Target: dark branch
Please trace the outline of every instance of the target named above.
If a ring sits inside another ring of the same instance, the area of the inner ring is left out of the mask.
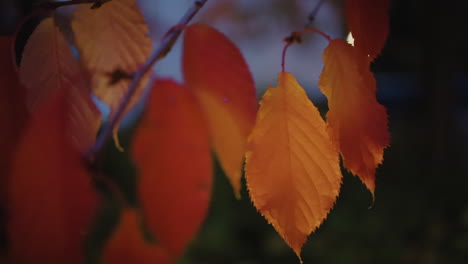
[[[188,10],[175,27],[171,28],[165,36],[166,36],[161,44],[154,50],[152,54],[143,66],[136,72],[132,76],[133,78],[128,90],[121,102],[115,114],[109,122],[104,126],[95,143],[91,148],[88,154],[87,159],[91,162],[102,151],[104,146],[110,138],[114,129],[123,116],[126,109],[131,99],[138,87],[142,79],[153,67],[155,63],[165,57],[170,51],[182,32],[185,24],[186,26],[208,0],[199,0],[194,3],[192,7]]]
[[[113,0],[68,0],[70,1],[56,2],[54,1],[41,4],[41,7],[48,9],[56,9],[60,7],[73,5],[82,4],[92,4],[91,9],[99,8],[100,7],[104,4]]]

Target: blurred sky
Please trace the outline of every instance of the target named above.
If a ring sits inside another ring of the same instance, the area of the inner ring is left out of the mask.
[[[321,0],[258,0],[254,1],[246,0],[209,0],[192,22],[204,22],[216,28],[225,34],[239,46],[249,65],[259,92],[262,93],[270,85],[276,86],[277,73],[281,71],[281,55],[284,44],[281,40],[295,30],[300,30],[306,23],[309,14]],[[286,71],[292,72],[311,96],[319,100],[324,98],[317,88],[317,82],[323,66],[321,56],[328,42],[324,38],[315,34],[306,35],[302,44],[293,46],[288,50],[286,62]],[[150,27],[155,45],[159,44],[164,33],[179,20],[189,7],[194,4],[192,0],[155,1],[149,0],[138,0]],[[341,6],[333,1],[325,1],[318,12],[313,27],[321,30],[333,38],[345,37],[345,33],[342,19]],[[180,66],[181,54],[181,40],[179,40],[170,54],[163,60],[156,64],[155,69],[159,76],[169,76],[181,80],[181,70]]]

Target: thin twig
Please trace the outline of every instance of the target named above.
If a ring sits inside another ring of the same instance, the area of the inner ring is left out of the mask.
[[[184,28],[180,26],[171,28],[166,35],[163,41],[158,48],[154,50],[152,54],[143,66],[138,71],[133,74],[133,79],[127,92],[121,102],[113,118],[104,126],[95,143],[91,148],[87,156],[88,161],[93,162],[94,158],[102,151],[104,146],[110,138],[114,129],[123,115],[131,99],[138,87],[142,79],[153,67],[155,63],[165,57],[171,50]],[[186,12],[177,25],[187,25],[208,0],[200,0],[195,2],[194,5]]]
[[[307,24],[305,25],[303,30],[294,32],[292,32],[290,36],[286,37],[283,41],[287,43],[283,49],[281,60],[281,64],[282,72],[285,72],[285,64],[286,54],[288,49],[292,44],[297,43],[301,43],[302,41],[302,37],[301,37],[303,34],[308,32],[315,33],[319,34],[325,38],[329,41],[331,41],[330,37],[324,33],[322,31],[310,28],[316,17],[316,16],[325,0],[318,0],[317,4],[309,15]]]
[[[308,18],[308,22],[305,26],[305,28],[307,28],[311,27],[313,22],[314,22],[317,15],[322,5],[325,1],[326,0],[317,0],[319,1],[315,7],[309,15]]]
[[[48,9],[56,9],[60,7],[73,5],[82,4],[93,4],[92,9],[97,8],[108,2],[113,1],[111,0],[68,0],[70,1],[56,2],[57,1],[48,2],[41,4],[41,7]]]

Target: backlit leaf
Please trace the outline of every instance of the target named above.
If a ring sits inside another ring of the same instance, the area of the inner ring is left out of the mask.
[[[188,87],[194,91],[208,120],[213,146],[221,165],[229,179],[237,196],[239,197],[241,173],[247,138],[254,124],[257,106],[254,83],[251,74],[245,61],[237,47],[221,33],[210,27],[203,25],[196,24],[188,27],[185,32],[183,52],[183,72]]]
[[[178,258],[186,245],[194,236],[206,214],[210,197],[212,180],[211,155],[209,145],[209,133],[205,120],[194,96],[186,87],[169,80],[161,80],[154,83],[149,97],[147,109],[134,137],[133,152],[134,160],[139,170],[138,190],[143,210],[143,214],[150,229],[161,246],[167,248],[172,258]]]
[[[355,47],[365,54],[369,56],[372,61],[374,59],[379,55],[385,44],[389,33],[389,16],[390,0],[345,0],[345,13],[349,31],[351,31],[354,39],[354,43]]]
[[[70,139],[66,134],[69,106],[66,101],[62,90],[51,97],[38,107],[27,126],[19,144],[13,160],[9,188],[9,219],[8,223],[9,241],[9,249],[13,263],[34,264],[39,262],[55,264],[64,263],[79,264],[83,263],[84,240],[95,210],[97,199],[95,191],[92,185],[92,177],[85,168],[81,154],[70,143]]]
[[[143,238],[137,213],[129,209],[124,209],[121,216],[119,225],[109,241],[106,244],[102,258],[104,264],[130,264],[128,263],[137,264],[170,264],[169,259],[167,254],[164,249],[155,244],[151,244],[147,242]]]
[[[144,63],[151,53],[152,45],[148,27],[135,0],[113,0],[95,9],[90,9],[91,4],[82,4],[77,7],[73,16],[72,25],[75,36],[75,41],[80,54],[80,59],[89,72],[92,80],[92,88],[95,95],[110,107],[112,116],[128,90],[130,80],[126,79],[121,80],[114,84],[109,83],[113,80],[111,74],[118,70],[127,74],[132,74]],[[143,89],[147,82],[145,77],[132,99],[126,110],[130,109],[138,100]]]
[[[376,99],[376,81],[369,69],[369,60],[341,38],[330,41],[330,43],[323,54],[324,68],[319,81],[319,86],[321,90],[328,98],[329,111],[327,115],[328,129],[332,140],[343,157],[344,166],[354,174],[359,176],[362,181],[373,194],[375,187],[375,169],[382,162],[384,149],[389,145],[389,134],[387,126],[387,116],[385,107],[378,103]]]
[[[60,91],[67,96],[64,98],[71,107],[70,108],[67,133],[74,142],[75,145],[79,150],[84,151],[94,143],[96,134],[101,121],[101,115],[92,101],[90,96],[91,92],[85,80],[85,77],[74,59],[69,46],[59,29],[55,25],[54,18],[46,18],[37,27],[29,39],[24,50],[19,71],[20,79],[27,89],[26,95],[27,105],[31,113],[34,112],[50,95]]]
[[[278,87],[269,87],[263,96],[254,129],[249,139],[245,170],[248,189],[254,205],[283,238],[299,257],[301,249],[308,235],[316,229],[323,221],[334,204],[339,193],[342,175],[340,171],[338,153],[333,147],[326,131],[326,126],[317,109],[307,97],[306,93],[290,73],[279,73]]]

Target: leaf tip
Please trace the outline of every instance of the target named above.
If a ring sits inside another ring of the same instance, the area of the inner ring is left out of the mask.
[[[118,151],[122,152],[126,151],[125,150],[120,143],[120,141],[118,135],[118,127],[116,127],[116,130],[115,128],[112,135],[114,143],[114,144]]]

